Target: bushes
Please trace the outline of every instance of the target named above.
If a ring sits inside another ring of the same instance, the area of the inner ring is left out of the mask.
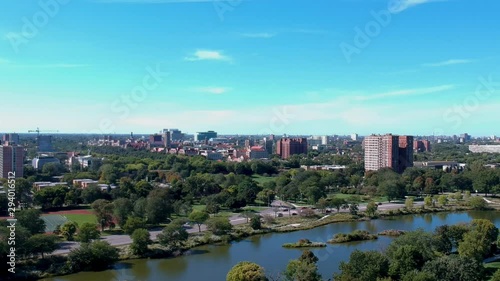
[[[349,234],[345,234],[341,233],[335,235],[333,239],[329,240],[328,243],[344,243],[357,241],[374,240],[378,239],[378,235],[373,235],[366,231],[362,230],[357,230]]]
[[[321,242],[311,242],[310,240],[306,239],[300,239],[298,242],[294,243],[289,243],[283,244],[283,247],[288,248],[294,248],[313,247],[326,247],[326,244]]]
[[[71,251],[68,257],[68,264],[72,272],[85,271],[98,271],[107,269],[111,267],[119,258],[119,253],[118,249],[112,246],[108,243],[104,241],[97,241],[90,243],[84,243],[77,249]]]
[[[399,230],[394,230],[390,229],[392,230],[385,230],[377,234],[380,236],[383,236],[398,237],[405,234],[406,232],[407,231]]]

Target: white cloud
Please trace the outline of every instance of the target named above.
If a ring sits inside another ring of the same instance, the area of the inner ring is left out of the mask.
[[[196,91],[199,92],[205,93],[216,94],[217,95],[226,93],[232,90],[231,88],[223,87],[200,87],[202,88],[197,88]]]
[[[464,59],[451,59],[449,60],[443,61],[435,63],[431,63],[423,64],[423,66],[428,67],[437,67],[453,65],[460,64],[466,64],[474,62],[472,61],[474,60]]]
[[[185,58],[185,60],[191,61],[212,60],[225,61],[229,61],[232,59],[231,58],[225,55],[220,51],[210,50],[198,50],[195,52],[190,56]]]
[[[243,37],[252,38],[271,38],[276,36],[276,34],[274,33],[263,32],[261,33],[243,33],[239,34]]]
[[[360,101],[380,99],[394,97],[405,96],[420,95],[429,94],[446,91],[456,87],[453,85],[441,85],[439,86],[423,88],[405,89],[401,90],[388,92],[362,96],[355,96],[354,99]]]
[[[407,9],[423,4],[440,1],[447,1],[445,0],[390,0],[389,3],[389,11],[392,13],[399,13]]]

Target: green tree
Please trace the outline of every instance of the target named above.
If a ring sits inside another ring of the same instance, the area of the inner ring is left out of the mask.
[[[199,231],[200,233],[201,231],[201,225],[206,222],[209,218],[209,214],[203,211],[193,211],[189,216],[189,220],[194,223],[198,225]]]
[[[134,206],[131,200],[127,198],[119,198],[114,201],[113,202],[113,214],[116,219],[119,226],[123,227],[126,222],[128,217],[133,213],[133,210]]]
[[[144,219],[136,217],[129,217],[123,227],[123,231],[127,234],[131,235],[135,230],[140,229],[146,228],[146,224],[144,220]]]
[[[34,203],[42,207],[42,209],[47,209],[57,207],[62,207],[65,201],[66,196],[68,192],[68,190],[66,187],[58,186],[56,187],[50,187],[44,188],[39,191],[35,192],[34,197]]]
[[[250,221],[250,225],[254,230],[258,230],[262,228],[261,221],[261,220],[260,216],[256,215],[252,217]]]
[[[433,207],[433,200],[432,196],[426,196],[424,199],[424,206],[427,207]]]
[[[486,209],[488,205],[487,204],[485,200],[482,197],[478,196],[473,196],[475,197],[471,197],[468,201],[468,205],[474,209],[478,210],[482,210]]]
[[[490,280],[491,281],[500,281],[500,270],[497,270],[493,275]]]
[[[405,202],[405,208],[409,210],[413,209],[414,201],[415,200],[411,197],[410,197],[406,199]]]
[[[286,269],[284,275],[287,281],[321,281],[322,279],[321,275],[319,274],[318,269],[316,264],[318,259],[312,252],[308,251],[304,251],[300,257],[296,260],[291,260],[288,264]]]
[[[330,204],[330,202],[328,202],[325,198],[321,198],[317,201],[316,206],[316,208],[320,210],[321,210],[324,214],[326,210]]]
[[[378,205],[374,202],[372,201],[368,203],[366,209],[366,213],[371,217],[375,216],[376,213],[378,209]]]
[[[76,222],[72,221],[68,221],[62,225],[60,229],[61,233],[62,236],[68,241],[72,241],[74,240],[74,236],[78,229],[78,225]]]
[[[415,270],[413,271],[407,272],[401,279],[401,281],[440,281],[432,274],[428,272],[416,271]]]
[[[448,202],[448,197],[445,195],[440,195],[438,198],[438,203],[442,206],[446,206]]]
[[[389,269],[389,274],[396,278],[400,278],[408,272],[415,270],[420,270],[425,262],[422,254],[416,246],[410,245],[404,245],[394,250],[396,251],[392,254],[392,258]]]
[[[77,237],[80,242],[87,243],[91,242],[91,241],[99,238],[100,237],[100,233],[97,229],[97,225],[96,224],[88,223],[88,222],[82,224],[79,229]]]
[[[96,241],[91,243],[83,243],[79,248],[72,250],[68,256],[68,264],[73,272],[84,271],[95,271],[104,270],[110,268],[119,258],[119,253],[118,249],[112,246],[108,243],[104,241]]]
[[[332,197],[330,201],[330,206],[338,210],[336,211],[339,212],[341,208],[345,206],[347,203],[345,199],[336,197]]]
[[[29,248],[31,253],[41,254],[42,259],[44,258],[44,254],[48,253],[52,253],[54,251],[58,248],[57,240],[57,236],[54,235],[36,234],[34,235],[28,239],[27,243],[27,247]]]
[[[92,209],[93,209],[98,221],[99,222],[101,227],[101,231],[105,231],[104,230],[105,227],[110,225],[110,224],[113,220],[113,203],[103,199],[99,199],[97,200],[91,204]]]
[[[181,224],[175,223],[169,223],[158,236],[158,240],[160,244],[164,246],[169,248],[174,251],[179,250],[184,244],[184,243],[188,238],[188,232],[183,228]]]
[[[157,188],[152,190],[147,197],[146,210],[145,208],[146,213],[147,221],[152,224],[158,224],[166,222],[172,213],[173,212],[173,208],[170,191],[166,189]]]
[[[358,215],[359,207],[358,209],[358,204],[356,203],[353,203],[349,204],[349,211],[351,215],[356,216]]]
[[[216,235],[223,235],[227,234],[232,230],[232,226],[228,218],[222,217],[214,217],[207,220],[206,225],[207,225],[207,229]]]
[[[393,199],[395,199],[399,198],[403,198],[406,192],[405,187],[406,186],[399,181],[395,180],[384,181],[379,187],[379,190],[382,195],[387,197],[390,203]]]
[[[458,250],[461,257],[475,259],[480,261],[491,253],[493,244],[497,241],[499,230],[491,221],[483,219],[476,219],[471,222],[471,230],[463,235],[463,241],[459,243]]]
[[[46,232],[45,231],[45,223],[41,218],[41,211],[34,209],[26,209],[20,211],[16,213],[16,217],[18,224],[24,227],[33,235]]]
[[[428,272],[435,276],[437,280],[442,281],[480,281],[485,280],[485,272],[482,263],[472,259],[465,258],[459,257],[455,255],[447,256],[440,257],[425,264],[422,271]]]
[[[229,271],[226,277],[226,281],[266,281],[268,280],[265,274],[264,268],[254,263],[244,261],[237,264]]]
[[[389,268],[389,261],[386,256],[378,252],[374,251],[362,252],[356,249],[351,255],[348,262],[341,262],[339,268],[341,273],[334,274],[333,279],[336,281],[349,281],[353,280],[360,281],[371,281],[388,276]]]
[[[86,204],[91,204],[97,200],[105,198],[104,197],[104,195],[100,187],[93,185],[83,189],[83,191],[81,193],[81,197],[82,201]]]
[[[424,261],[428,261],[434,259],[436,255],[434,245],[435,241],[433,235],[424,231],[423,229],[419,229],[415,231],[408,232],[404,235],[398,237],[391,242],[387,249],[387,254],[388,258],[392,261],[397,259],[396,255],[399,249],[403,246],[412,246],[418,250],[423,258]]]
[[[133,241],[130,247],[132,251],[133,254],[142,257],[148,252],[148,245],[152,243],[152,241],[150,238],[150,233],[145,229],[140,228],[142,229],[137,229],[132,233],[131,237]]]

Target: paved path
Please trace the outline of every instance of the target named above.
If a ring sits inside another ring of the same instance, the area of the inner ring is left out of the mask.
[[[132,240],[129,235],[124,234],[122,235],[115,235],[103,236],[100,240],[108,242],[110,245],[117,246],[132,244]],[[79,247],[80,242],[62,242],[59,249],[52,253],[53,255],[68,254],[72,250]],[[280,213],[284,216],[290,216],[298,213],[300,207],[292,211],[289,207],[287,211],[278,211],[272,208],[268,208],[258,213],[261,215],[270,215],[274,216]],[[401,208],[404,207],[404,204],[390,203],[385,203],[378,206],[378,210],[382,211]],[[246,224],[247,220],[239,215],[234,215],[229,218],[232,225]],[[151,237],[152,240],[156,240],[158,235],[163,230],[159,229],[150,231]],[[194,233],[198,232],[198,226],[193,224],[193,228],[187,229],[188,233]],[[292,204],[276,200],[274,205],[280,205],[280,203],[284,206],[294,205]],[[359,206],[359,211],[366,211],[366,204],[364,204]],[[423,202],[415,202],[414,207],[421,206],[425,203]],[[201,227],[201,231],[205,231],[207,226],[203,225]],[[340,213],[346,213],[350,210],[342,210],[341,208]],[[337,211],[332,210],[332,214]]]

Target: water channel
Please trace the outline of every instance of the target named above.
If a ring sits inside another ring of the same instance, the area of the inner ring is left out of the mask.
[[[289,260],[298,258],[301,253],[300,249],[283,249],[281,244],[298,241],[301,237],[317,242],[325,242],[335,234],[341,232],[345,233],[360,229],[375,233],[388,229],[413,230],[421,228],[427,231],[432,231],[438,226],[446,224],[450,225],[465,222],[469,222],[473,219],[489,219],[500,229],[500,212],[486,211],[471,211],[456,213],[441,213],[403,216],[393,218],[359,222],[337,223],[309,230],[287,233],[277,233],[251,237],[244,240],[223,246],[212,245],[195,248],[186,255],[178,258],[153,260],[129,260],[116,264],[114,269],[101,272],[84,272],[66,276],[44,279],[46,281],[141,281],[155,281],[159,280],[178,281],[208,280],[223,281],[230,268],[240,261],[248,261],[255,262],[264,267],[269,275],[276,275],[285,269]],[[341,261],[347,261],[354,250],[384,250],[390,242],[391,238],[380,236],[378,240],[337,245],[330,245],[326,248],[312,250],[319,259],[318,265],[319,270],[325,280],[332,278],[332,274],[338,271],[338,267]]]

